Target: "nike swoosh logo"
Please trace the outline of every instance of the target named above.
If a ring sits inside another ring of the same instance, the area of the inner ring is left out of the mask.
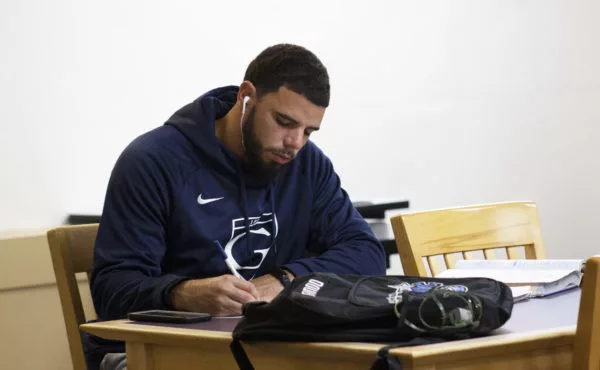
[[[202,205],[208,204],[222,199],[225,197],[213,198],[208,198],[206,199],[202,198],[202,194],[200,194],[197,199],[197,202],[201,205]]]

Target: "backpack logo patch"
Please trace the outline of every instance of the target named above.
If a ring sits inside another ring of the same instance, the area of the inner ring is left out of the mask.
[[[316,297],[317,294],[320,289],[324,286],[324,282],[314,279],[310,279],[304,286],[301,292],[302,295],[308,295],[306,296]]]
[[[388,285],[388,287],[394,289],[394,292],[388,294],[387,299],[390,304],[395,304],[402,300],[402,293],[408,291],[416,293],[424,293],[428,292],[433,289],[437,289],[456,292],[461,292],[463,293],[468,291],[467,287],[463,285],[445,285],[439,282],[431,282],[419,281],[421,282],[410,283],[404,282],[394,285]]]

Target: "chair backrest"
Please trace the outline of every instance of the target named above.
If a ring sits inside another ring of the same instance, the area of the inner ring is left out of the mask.
[[[426,259],[432,276],[442,271],[441,265],[445,264],[447,268],[453,268],[457,259],[457,254],[462,254],[463,259],[476,259],[476,251],[486,259],[496,259],[496,250],[502,249],[509,259],[520,259],[520,248],[524,249],[526,259],[544,259],[544,249],[536,203],[532,202],[507,202],[402,214],[390,218],[405,275],[424,276],[428,275],[423,259]]]
[[[58,227],[47,232],[48,241],[64,318],[72,361],[75,370],[86,369],[86,365],[79,328],[86,320],[75,273],[87,272],[88,280],[92,269],[94,248],[98,224],[89,225],[82,225]]]
[[[596,370],[600,369],[600,257],[591,257],[586,263],[583,282],[573,353],[573,369],[578,370]]]

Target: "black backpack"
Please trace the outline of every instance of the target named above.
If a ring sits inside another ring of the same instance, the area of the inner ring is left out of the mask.
[[[244,370],[253,368],[239,341],[256,341],[260,340],[305,342],[350,341],[378,342],[388,344],[379,351],[371,369],[401,369],[401,365],[397,359],[388,356],[389,349],[400,346],[415,345],[482,336],[502,326],[509,318],[512,312],[513,298],[509,287],[498,281],[485,278],[468,278],[450,279],[398,276],[385,276],[369,277],[354,275],[340,275],[329,273],[313,273],[297,278],[270,302],[254,302],[243,305],[243,317],[234,330],[231,348],[240,368]]]

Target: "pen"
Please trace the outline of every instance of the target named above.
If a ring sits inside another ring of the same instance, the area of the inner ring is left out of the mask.
[[[239,273],[235,268],[228,257],[219,241],[215,240],[214,242],[218,247],[222,254],[225,262],[232,274],[238,278],[245,280]]]

